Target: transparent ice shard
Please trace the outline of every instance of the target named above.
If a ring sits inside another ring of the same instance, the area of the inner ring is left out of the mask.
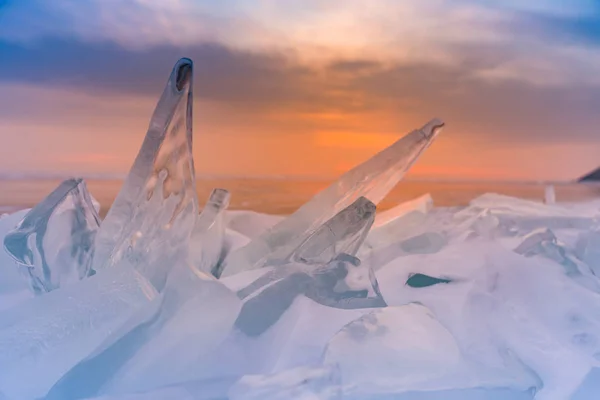
[[[341,383],[341,377],[338,370],[334,367],[324,367],[316,368],[300,367],[270,375],[248,375],[241,378],[230,390],[228,394],[230,400],[278,400],[301,399],[342,400]]]
[[[28,296],[32,295],[28,282],[27,273],[20,268],[19,264],[14,259],[4,248],[0,248],[0,309],[8,308],[11,302],[7,300],[7,296],[13,296],[22,293]],[[0,220],[0,241],[4,241],[5,236],[13,230],[25,216],[29,212],[29,208],[14,213],[3,216]]]
[[[522,241],[514,250],[518,254],[528,257],[539,256],[553,261],[561,265],[565,274],[580,284],[596,292],[600,292],[600,286],[594,275],[593,269],[588,265],[581,261],[557,239],[556,235],[549,229],[538,229],[525,236]]]
[[[227,190],[218,188],[213,190],[207,203],[197,219],[191,235],[189,254],[191,265],[199,271],[214,274],[224,255],[225,235],[225,229],[224,212],[227,208],[229,204],[230,195]]]
[[[191,60],[183,58],[176,63],[151,119],[149,128],[139,153],[121,190],[98,231],[93,267],[97,270],[123,263],[132,265],[149,278],[159,290],[163,287],[170,266],[187,257],[187,245],[198,211],[198,203],[195,185],[195,174],[192,153],[192,130],[193,72]]]
[[[84,181],[80,179],[68,179],[61,183],[55,190],[28,212],[16,228],[7,234],[4,239],[4,248],[22,267],[29,279],[32,290],[37,294],[49,292],[67,283],[76,282],[93,274],[91,267],[94,239],[100,224],[100,220]]]
[[[353,203],[326,222],[308,237],[289,257],[289,261],[310,264],[324,264],[330,262],[339,254],[343,253],[355,256],[364,241],[375,219],[376,206],[370,201],[364,197],[360,197]]]
[[[105,340],[135,319],[138,311],[153,302],[157,297],[157,293],[150,283],[136,271],[128,268],[102,270],[95,275],[74,285],[69,285],[42,296],[33,298],[0,313],[0,390],[11,399],[31,399],[44,397],[56,382],[75,365],[102,346]]]
[[[373,229],[378,229],[395,222],[399,219],[409,214],[417,212],[423,214],[427,214],[433,207],[433,200],[430,194],[428,192],[427,194],[406,202],[401,203],[394,207],[383,212],[379,212],[374,222]]]
[[[552,205],[556,203],[556,196],[555,189],[554,185],[549,185],[545,187],[545,196],[544,198],[545,204]]]
[[[275,281],[287,278],[292,274],[298,272],[302,274],[311,272],[328,265],[342,253],[353,259],[365,239],[374,220],[376,208],[374,204],[365,198],[361,197],[323,224],[295,249],[281,248],[279,252],[271,256],[271,265],[280,266],[263,275],[247,287],[238,292],[239,298],[244,298]]]
[[[318,266],[297,263],[274,268],[277,273],[269,276],[264,275],[237,293],[244,301],[242,309],[236,323],[236,327],[247,336],[255,337],[260,335],[276,323],[292,305],[298,296],[304,296],[320,304],[341,309],[352,309],[385,307],[386,304],[381,294],[377,280],[373,271],[368,265],[362,265],[358,258],[346,254],[339,254],[335,259],[326,264]]]
[[[295,249],[318,227],[363,195],[375,204],[379,203],[398,182],[423,152],[430,145],[445,123],[436,118],[420,129],[413,131],[367,161],[346,173],[332,185],[319,193],[290,216],[250,242],[247,246],[236,251],[227,260],[223,273],[225,277],[245,270],[261,268],[269,261],[271,254],[278,252],[283,248]]]
[[[596,230],[590,230],[590,231],[579,233],[575,247],[575,253],[578,258],[579,259],[586,263],[596,276],[600,277],[600,231]]]

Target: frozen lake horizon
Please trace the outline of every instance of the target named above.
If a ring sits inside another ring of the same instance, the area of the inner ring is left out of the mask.
[[[328,186],[333,180],[300,179],[296,178],[285,179],[251,178],[197,178],[197,192],[201,205],[207,199],[212,189],[218,187],[227,189],[231,194],[229,210],[250,210],[266,214],[289,215],[318,192]],[[472,199],[487,193],[494,193],[536,201],[544,201],[544,191],[548,183],[527,182],[436,180],[421,180],[408,178],[400,182],[377,207],[380,212],[401,203],[429,193],[432,197],[435,205],[443,207],[466,206]],[[63,179],[28,179],[0,179],[0,212],[11,212],[32,207],[40,201],[60,183]],[[567,183],[552,183],[555,188],[557,202],[578,202],[600,198],[600,184]],[[85,179],[88,188],[101,205],[100,214],[103,218],[124,182],[118,179]]]

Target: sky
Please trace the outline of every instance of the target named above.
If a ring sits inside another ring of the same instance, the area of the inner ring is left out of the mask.
[[[195,62],[194,152],[197,175],[223,176],[329,178],[343,173],[436,116],[447,122],[444,131],[411,171],[413,179],[572,180],[600,166],[600,0],[444,0],[223,0],[0,0],[0,176],[45,175],[120,176],[127,172],[144,138],[153,109],[175,62],[184,55]]]

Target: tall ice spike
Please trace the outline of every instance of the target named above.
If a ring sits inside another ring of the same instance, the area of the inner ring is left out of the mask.
[[[411,132],[367,161],[344,174],[333,184],[319,193],[301,207],[296,212],[229,256],[222,272],[223,276],[228,276],[242,271],[260,268],[269,263],[271,255],[279,252],[281,247],[295,249],[318,227],[362,196],[377,205],[401,179],[418,158],[429,146],[437,136],[444,124],[441,120],[434,119],[420,129]]]
[[[152,117],[146,137],[122,188],[101,226],[96,239],[93,268],[97,270],[123,263],[129,263],[148,278],[160,291],[170,267],[185,257],[189,238],[198,212],[198,203],[195,185],[195,173],[192,154],[193,63],[190,59],[182,58],[175,65]]]

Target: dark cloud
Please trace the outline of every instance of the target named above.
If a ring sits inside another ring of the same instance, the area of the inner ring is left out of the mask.
[[[284,54],[256,53],[233,50],[219,44],[205,44],[187,48],[157,47],[142,51],[127,50],[112,43],[83,44],[76,41],[49,39],[24,47],[0,41],[0,82],[20,82],[72,88],[94,93],[158,96],[173,64],[179,57],[186,56],[195,60],[195,93],[198,98],[222,103],[228,106],[257,111],[256,118],[260,120],[262,111],[321,112],[361,113],[375,110],[398,111],[398,118],[407,114],[427,120],[434,116],[443,117],[456,134],[473,135],[493,143],[509,140],[532,141],[591,140],[599,137],[596,127],[600,126],[600,89],[576,85],[557,87],[542,87],[514,81],[492,82],[474,78],[474,72],[499,65],[510,57],[510,52],[497,49],[466,47],[457,50],[461,55],[461,64],[452,68],[428,64],[391,66],[364,59],[337,61],[322,69],[298,64]],[[341,121],[313,123],[331,129],[352,129],[351,122]],[[312,122],[302,121],[308,127]]]

